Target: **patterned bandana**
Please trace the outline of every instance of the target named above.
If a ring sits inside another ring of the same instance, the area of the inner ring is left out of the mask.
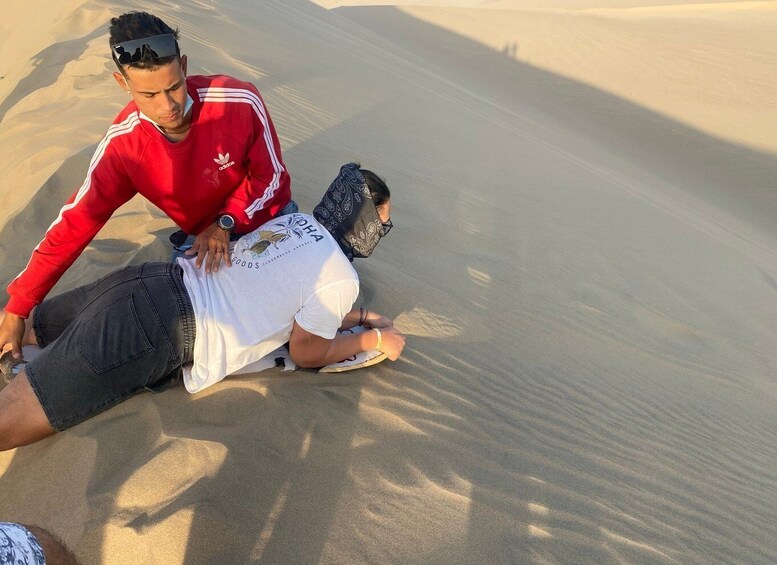
[[[355,163],[349,163],[342,166],[339,174],[330,185],[321,201],[314,209],[313,215],[333,236],[351,262],[355,257],[362,258],[368,257],[376,247],[383,234],[382,224],[363,175]]]

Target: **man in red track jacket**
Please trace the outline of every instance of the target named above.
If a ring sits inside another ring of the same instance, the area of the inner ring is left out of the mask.
[[[204,260],[207,270],[218,270],[221,260],[230,267],[228,246],[231,235],[246,233],[292,207],[289,175],[283,163],[279,140],[261,96],[253,85],[225,76],[186,76],[187,60],[179,51],[178,34],[157,17],[144,12],[131,12],[112,19],[110,33],[112,55],[120,72],[113,73],[118,85],[132,97],[96,149],[83,185],[72,195],[33,252],[28,265],[7,287],[10,297],[0,329],[0,346],[20,357],[24,321],[117,209],[138,192],[163,210],[185,233],[197,235],[188,254],[195,255],[198,269]]]

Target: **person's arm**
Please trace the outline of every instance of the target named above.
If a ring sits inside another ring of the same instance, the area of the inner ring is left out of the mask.
[[[381,315],[364,307],[351,310],[344,318],[339,330],[343,330],[358,326],[363,326],[369,328],[384,328],[393,327],[393,323],[391,319]]]
[[[292,361],[297,365],[304,368],[315,368],[338,362],[353,355],[366,351],[377,349],[387,354],[388,358],[393,361],[399,357],[405,345],[405,336],[393,327],[387,327],[380,329],[380,337],[377,331],[369,331],[351,334],[338,334],[332,339],[326,339],[305,330],[295,320],[289,342],[289,350]]]
[[[81,188],[71,196],[47,231],[42,241],[36,246],[26,267],[8,286],[9,300],[5,308],[6,315],[0,327],[0,348],[21,351],[21,336],[19,330],[35,305],[41,302],[54,285],[77,258],[118,207],[130,199],[135,193],[125,176],[117,173],[117,157],[111,156],[104,145],[100,143],[90,165],[90,173]]]

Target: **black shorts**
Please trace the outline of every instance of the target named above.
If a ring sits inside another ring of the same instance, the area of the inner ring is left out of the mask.
[[[81,287],[44,301],[34,310],[33,327],[42,351],[26,368],[27,377],[53,428],[60,431],[79,423],[117,404],[143,390],[161,390],[179,381],[182,365],[191,361],[195,334],[195,319],[190,299],[183,283],[181,266],[169,263],[148,263],[119,270],[90,285]]]

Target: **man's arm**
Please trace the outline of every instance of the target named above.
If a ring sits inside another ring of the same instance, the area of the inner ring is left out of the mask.
[[[0,327],[0,348],[21,351],[19,328],[23,328],[23,319],[28,317],[33,307],[42,301],[54,285],[77,258],[118,207],[128,201],[135,193],[127,178],[116,174],[112,157],[106,154],[105,140],[98,147],[90,165],[89,174],[81,188],[71,196],[47,231],[42,241],[36,246],[26,267],[8,286],[9,300],[5,308],[7,314]]]
[[[226,201],[224,208],[217,213],[233,215],[236,222],[235,232],[240,233],[250,232],[276,215],[291,199],[290,177],[283,162],[280,143],[269,113],[258,91],[253,85],[247,84],[244,96],[251,110],[253,142],[246,154],[240,157],[248,170],[247,175]]]
[[[379,338],[377,331],[370,331],[353,334],[338,334],[332,339],[323,338],[307,331],[294,321],[289,343],[289,348],[291,359],[297,365],[304,368],[320,367],[337,362],[361,352],[377,349]],[[393,327],[386,327],[380,330],[380,351],[385,352],[390,360],[395,360],[400,356],[405,344],[405,336]],[[355,311],[358,320],[359,309],[350,312],[347,316],[353,316]]]

